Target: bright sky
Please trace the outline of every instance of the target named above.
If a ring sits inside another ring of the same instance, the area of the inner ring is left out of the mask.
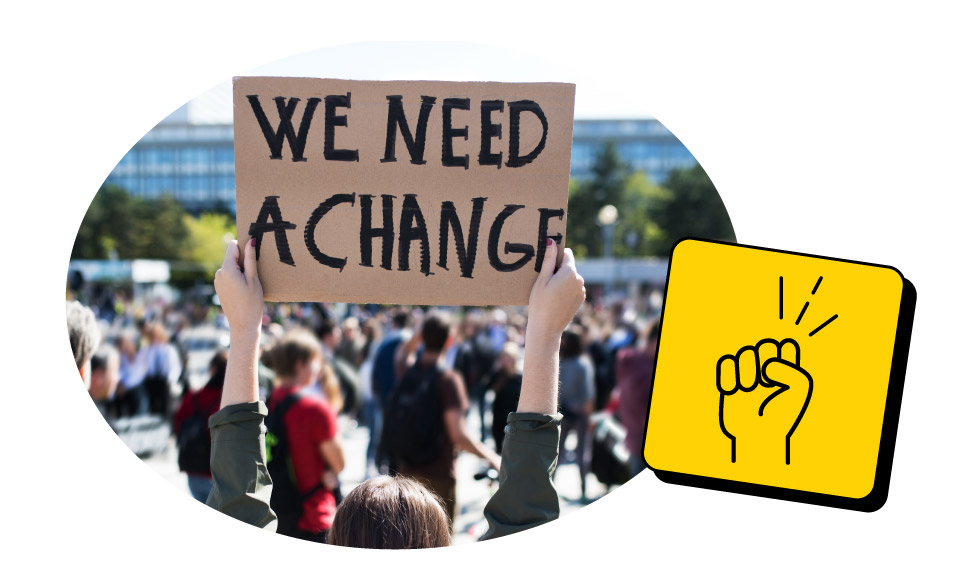
[[[624,118],[648,118],[649,114],[635,97],[636,92],[615,92],[614,80],[591,68],[577,68],[565,63],[558,63],[547,57],[521,53],[500,48],[464,43],[418,42],[375,42],[345,45],[313,51],[270,63],[239,75],[287,76],[373,80],[423,80],[533,82],[569,82],[577,84],[575,115],[577,119]],[[191,117],[192,122],[232,122],[231,81],[225,81],[191,102]],[[646,75],[639,70],[628,75]]]

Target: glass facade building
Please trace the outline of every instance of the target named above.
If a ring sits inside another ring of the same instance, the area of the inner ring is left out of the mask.
[[[613,142],[621,158],[628,163],[633,171],[643,171],[655,183],[662,183],[672,169],[690,167],[697,162],[689,151],[668,129],[655,119],[637,120],[575,120],[574,125],[573,144],[571,160],[571,178],[576,179],[586,179],[592,175],[592,169],[598,150],[607,142]]]
[[[233,211],[235,207],[235,191],[233,127],[230,123],[192,123],[182,107],[149,132],[127,153],[110,174],[105,183],[119,185],[134,195],[146,198],[156,198],[164,194],[173,195],[189,212],[221,208]],[[592,167],[599,149],[609,140],[615,144],[620,155],[634,171],[644,171],[653,182],[662,183],[671,169],[691,166],[697,162],[684,145],[658,121],[651,119],[638,120],[578,120],[574,122],[571,176],[575,179],[586,179],[592,175]]]
[[[148,132],[121,160],[108,177],[105,183],[119,185],[132,194],[145,198],[156,198],[164,194],[174,195],[187,210],[203,210],[222,206],[233,211],[235,204],[235,190],[233,128],[232,124],[209,124],[199,125],[177,122],[164,122]]]

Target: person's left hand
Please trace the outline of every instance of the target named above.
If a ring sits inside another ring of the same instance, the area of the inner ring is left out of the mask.
[[[559,346],[558,338],[571,321],[579,308],[585,300],[586,292],[583,279],[576,270],[574,255],[571,249],[565,248],[561,265],[557,270],[552,262],[557,257],[557,246],[555,240],[548,238],[545,255],[549,263],[544,263],[531,291],[529,299],[529,321],[527,327],[527,343],[530,335],[535,335],[548,341],[556,340],[555,347]]]
[[[255,256],[254,239],[246,242],[243,257],[236,240],[228,245],[223,265],[215,274],[214,286],[228,321],[230,330],[239,333],[258,331],[261,327],[264,298],[263,290],[258,276]]]

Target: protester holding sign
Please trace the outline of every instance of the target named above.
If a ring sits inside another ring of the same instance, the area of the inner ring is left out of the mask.
[[[503,536],[536,526],[559,517],[559,499],[551,480],[558,458],[560,417],[557,413],[558,357],[561,334],[585,298],[582,278],[576,272],[572,252],[567,249],[558,270],[551,262],[543,265],[531,290],[522,386],[517,412],[509,416],[500,474],[500,487],[484,509],[490,528],[483,539]],[[214,488],[207,503],[228,515],[257,526],[274,530],[277,522],[269,506],[272,482],[267,472],[263,428],[266,406],[258,401],[257,358],[264,293],[258,275],[253,241],[247,242],[243,255],[236,242],[228,246],[224,264],[215,277],[215,286],[231,328],[231,344],[221,410],[211,418]],[[403,478],[378,477],[368,480],[351,492],[337,512],[329,532],[329,543],[348,546],[380,548],[407,548],[449,545],[448,521],[441,505],[423,487]],[[546,259],[557,259],[556,243],[547,240]]]

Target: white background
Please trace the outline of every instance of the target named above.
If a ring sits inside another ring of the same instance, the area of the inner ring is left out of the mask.
[[[960,240],[963,154],[962,19],[945,5],[809,3],[796,9],[729,3],[618,6],[602,1],[575,3],[367,3],[352,10],[316,2],[207,4],[194,0],[134,8],[135,3],[78,3],[6,8],[2,25],[4,75],[2,139],[4,183],[2,371],[5,397],[0,574],[34,586],[55,580],[100,585],[251,584],[346,585],[377,582],[406,585],[601,585],[657,583],[855,583],[962,579],[962,421]],[[217,83],[279,58],[329,45],[372,40],[467,41],[540,56],[578,83],[577,97],[609,95],[621,103],[630,94],[688,145],[716,183],[743,243],[893,265],[915,284],[919,293],[889,500],[879,512],[868,514],[664,485],[647,472],[606,498],[556,523],[493,543],[415,553],[370,552],[313,545],[270,535],[212,512],[155,476],[115,438],[83,391],[70,358],[63,316],[64,285],[71,244],[92,196],[119,158],[166,113]]]

